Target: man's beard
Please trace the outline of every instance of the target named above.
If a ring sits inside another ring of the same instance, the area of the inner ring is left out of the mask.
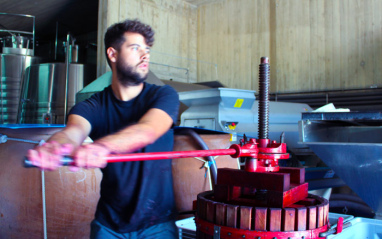
[[[118,60],[116,66],[117,73],[119,82],[124,86],[134,86],[138,85],[144,81],[145,80],[146,80],[148,74],[147,73],[142,75],[135,71],[134,72],[134,67],[127,65],[123,65],[123,60],[119,59]]]

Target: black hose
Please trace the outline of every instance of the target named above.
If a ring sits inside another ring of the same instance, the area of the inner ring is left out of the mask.
[[[338,201],[350,201],[354,202],[368,206],[359,196],[350,194],[336,193],[331,194],[331,195],[329,200]]]
[[[329,200],[329,208],[330,212],[335,212],[344,214],[353,215],[356,217],[361,217],[372,218],[375,216],[375,212],[368,206],[363,203],[353,202],[355,201],[339,200]]]
[[[182,133],[184,133],[190,135],[199,145],[203,150],[209,150],[208,146],[200,136],[200,135],[195,132],[194,130],[188,129],[183,129],[179,132]],[[213,157],[212,156],[208,156],[205,158],[207,158],[212,176],[213,184],[212,182],[213,188],[217,181],[217,168],[216,163]]]

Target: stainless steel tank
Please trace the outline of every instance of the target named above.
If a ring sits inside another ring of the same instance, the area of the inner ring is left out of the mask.
[[[84,64],[69,64],[68,78],[66,78],[66,67],[65,63],[47,63],[41,64],[32,65],[27,69],[23,86],[21,92],[21,101],[19,107],[18,118],[17,123],[47,124],[64,124],[66,115],[75,102],[75,95],[80,90],[88,83],[89,79],[88,75],[90,71]]]
[[[24,75],[26,68],[33,64],[39,63],[40,59],[36,57],[26,55],[12,54],[0,54],[0,74],[1,78],[0,85],[0,124],[16,123],[17,119],[18,107],[20,99],[20,91]]]

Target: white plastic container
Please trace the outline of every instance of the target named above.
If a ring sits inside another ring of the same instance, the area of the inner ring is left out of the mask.
[[[353,224],[349,227],[344,229],[340,234],[336,235],[332,235],[327,237],[329,239],[378,239],[382,238],[382,220],[363,218],[357,217],[349,221]]]

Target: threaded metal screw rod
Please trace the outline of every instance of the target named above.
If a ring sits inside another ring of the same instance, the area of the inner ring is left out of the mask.
[[[261,63],[259,66],[259,85],[258,114],[258,135],[259,139],[268,139],[269,135],[269,89],[270,73],[270,69],[269,60],[266,56],[261,58]]]

